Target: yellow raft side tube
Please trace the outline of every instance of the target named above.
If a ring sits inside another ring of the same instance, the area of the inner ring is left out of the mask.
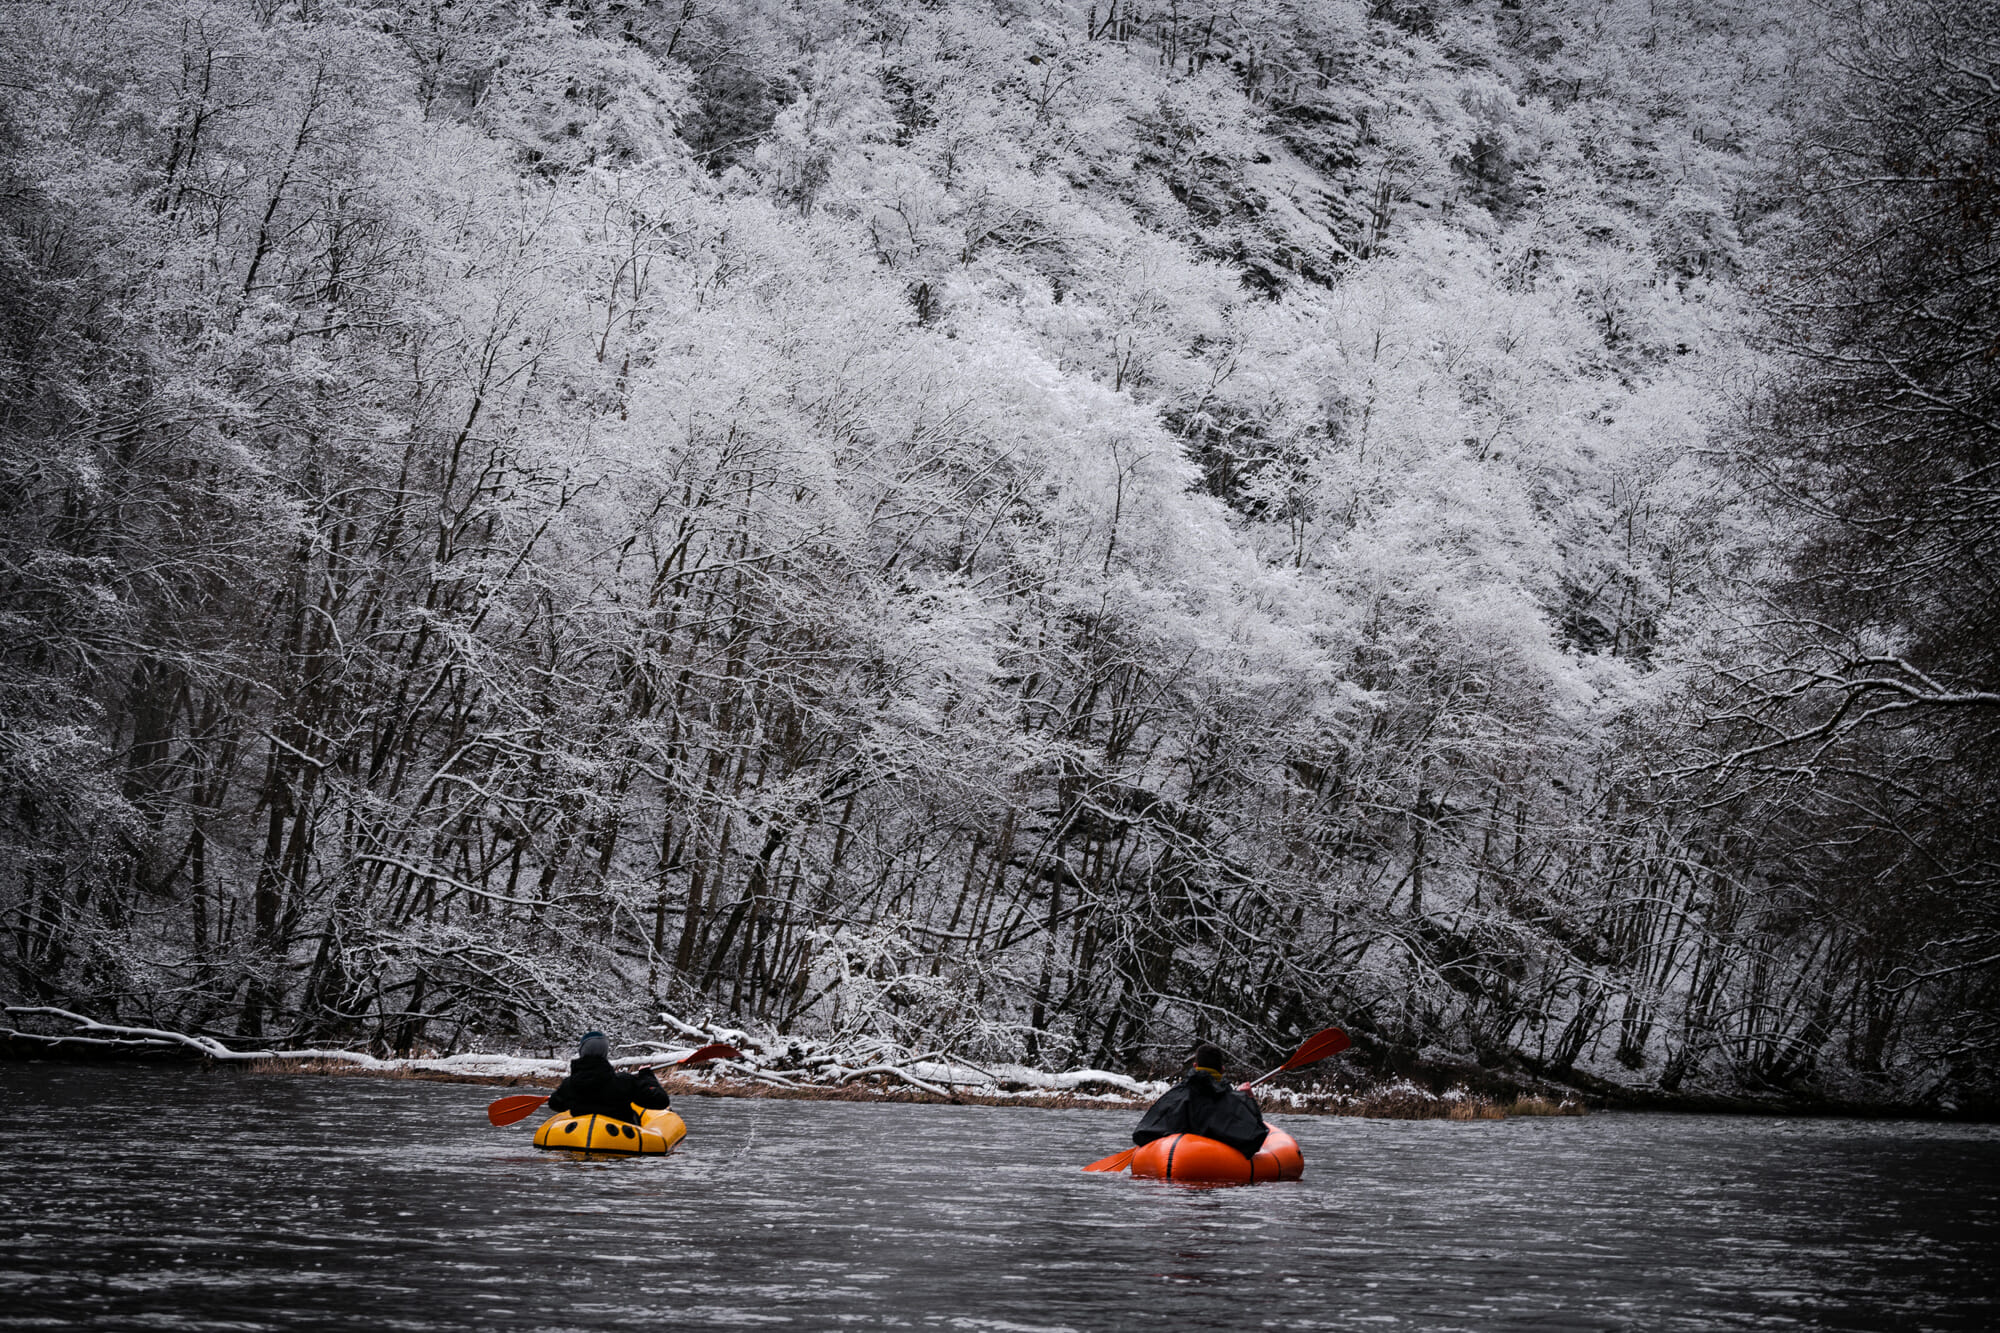
[[[671,1150],[688,1132],[682,1117],[670,1110],[635,1108],[642,1116],[638,1126],[606,1116],[559,1114],[537,1127],[533,1142],[537,1149],[637,1155],[663,1154]]]

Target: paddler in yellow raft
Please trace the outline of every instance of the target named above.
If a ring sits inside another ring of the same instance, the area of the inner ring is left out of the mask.
[[[579,1039],[579,1055],[571,1061],[568,1075],[549,1097],[549,1109],[579,1115],[602,1114],[634,1125],[641,1123],[640,1108],[665,1110],[670,1107],[670,1098],[650,1068],[626,1073],[617,1072],[609,1060],[610,1043],[604,1032],[592,1030]]]
[[[687,1131],[684,1122],[669,1110],[670,1098],[650,1068],[629,1072],[616,1071],[609,1060],[610,1044],[605,1034],[594,1030],[580,1038],[578,1056],[572,1060],[568,1075],[548,1098],[549,1109],[561,1113],[538,1128],[534,1141],[537,1148],[599,1152],[660,1153],[672,1148]]]

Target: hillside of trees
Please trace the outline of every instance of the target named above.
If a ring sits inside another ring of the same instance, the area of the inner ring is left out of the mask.
[[[1768,1093],[1950,1109],[2000,1099],[2000,19],[1980,0],[1240,0],[5,0],[0,25],[0,994],[199,1033],[409,1051],[565,1044],[583,1025],[637,1031],[658,1012],[1062,1066],[1145,1068],[1206,1037],[1261,1055],[1336,1021],[1372,1053],[1666,1092]]]

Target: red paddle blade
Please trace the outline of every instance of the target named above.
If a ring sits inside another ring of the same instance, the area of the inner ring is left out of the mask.
[[[1115,1172],[1125,1168],[1136,1151],[1136,1148],[1131,1148],[1091,1163],[1082,1168],[1084,1172]]]
[[[1329,1028],[1315,1034],[1306,1040],[1292,1057],[1281,1068],[1280,1072],[1303,1067],[1324,1060],[1340,1053],[1351,1045],[1351,1041],[1345,1032],[1338,1028]]]
[[[546,1094],[538,1096],[525,1094],[505,1097],[490,1103],[487,1111],[490,1123],[496,1127],[510,1125],[524,1119],[549,1099]]]
[[[704,1064],[717,1059],[740,1060],[743,1054],[735,1047],[721,1043],[713,1043],[699,1048],[683,1058],[675,1062],[676,1067]]]

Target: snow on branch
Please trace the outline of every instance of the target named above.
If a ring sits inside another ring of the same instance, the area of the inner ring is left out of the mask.
[[[1054,1072],[1013,1064],[978,1064],[942,1051],[918,1051],[872,1036],[819,1039],[715,1025],[702,1026],[663,1012],[658,1028],[699,1044],[722,1041],[741,1051],[741,1060],[715,1062],[713,1069],[724,1076],[734,1075],[785,1088],[838,1088],[865,1081],[892,1080],[935,1096],[950,1098],[963,1091],[988,1096],[1044,1096],[1062,1094],[1120,1102],[1157,1097],[1168,1085],[1138,1080],[1111,1071],[1088,1069]]]

